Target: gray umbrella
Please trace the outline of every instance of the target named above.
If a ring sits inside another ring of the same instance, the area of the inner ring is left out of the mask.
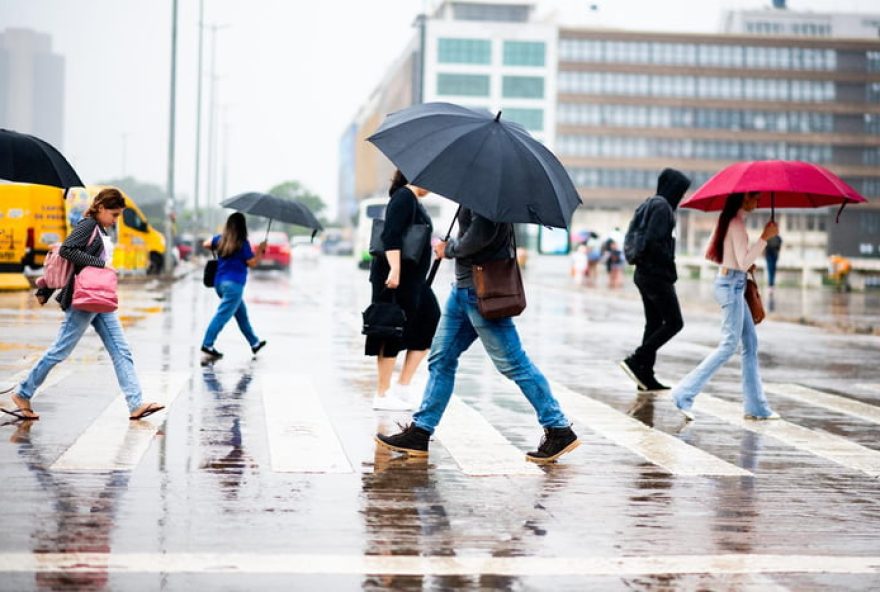
[[[324,228],[311,211],[302,202],[277,197],[270,194],[254,192],[248,192],[225,199],[221,202],[221,206],[261,217],[269,218],[269,228],[273,220],[305,227],[314,230],[313,235]]]
[[[487,111],[479,111],[448,103],[424,103],[388,115],[382,125],[368,140],[377,146],[403,173],[412,184],[431,190],[460,204],[495,222],[532,223],[561,228],[568,228],[574,209],[582,202],[567,172],[555,156],[520,125],[503,119],[500,112],[494,117]]]

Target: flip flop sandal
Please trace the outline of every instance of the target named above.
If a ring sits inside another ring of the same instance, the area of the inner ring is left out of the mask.
[[[23,412],[29,410],[18,408],[11,410],[4,408],[0,408],[0,411],[13,416],[19,419],[24,420],[39,420],[39,415],[32,416],[28,416]],[[30,409],[31,413],[34,412]]]
[[[143,411],[138,415],[134,416],[130,416],[130,420],[140,420],[145,418],[155,413],[164,409],[165,407],[161,405],[157,405],[154,407],[149,407]]]

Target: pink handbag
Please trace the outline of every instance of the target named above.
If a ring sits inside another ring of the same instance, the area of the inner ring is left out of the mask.
[[[87,266],[80,271],[75,277],[72,306],[76,309],[88,312],[100,313],[113,312],[118,308],[117,287],[117,275],[115,269]]]

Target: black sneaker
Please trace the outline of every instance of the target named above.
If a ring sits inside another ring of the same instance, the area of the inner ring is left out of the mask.
[[[262,340],[255,346],[251,347],[251,348],[253,355],[256,355],[262,348],[266,346],[267,342],[266,340]]]
[[[619,365],[630,378],[636,383],[638,387],[645,390],[649,390],[650,377],[652,379],[652,373],[634,360],[633,356],[629,356],[620,362]]]
[[[580,443],[574,431],[569,427],[563,428],[545,428],[545,434],[541,442],[537,451],[528,452],[526,456],[526,460],[539,464],[546,464],[555,462],[560,456],[573,450],[578,447]]]
[[[205,354],[214,360],[222,358],[224,355],[215,349],[216,348],[203,346],[201,348],[201,352]]]
[[[377,434],[375,439],[378,444],[393,451],[402,452],[414,457],[424,457],[428,455],[428,446],[430,437],[430,433],[409,423],[401,432],[393,435],[389,435]]]
[[[637,390],[645,392],[648,391],[653,391],[668,390],[672,388],[659,382],[654,376],[650,376],[647,380],[647,388],[644,388],[640,385]]]

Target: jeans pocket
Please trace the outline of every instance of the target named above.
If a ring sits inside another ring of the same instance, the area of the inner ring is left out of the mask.
[[[733,292],[734,286],[729,282],[716,282],[714,289],[714,294],[716,302],[723,308],[729,305],[733,300]]]

